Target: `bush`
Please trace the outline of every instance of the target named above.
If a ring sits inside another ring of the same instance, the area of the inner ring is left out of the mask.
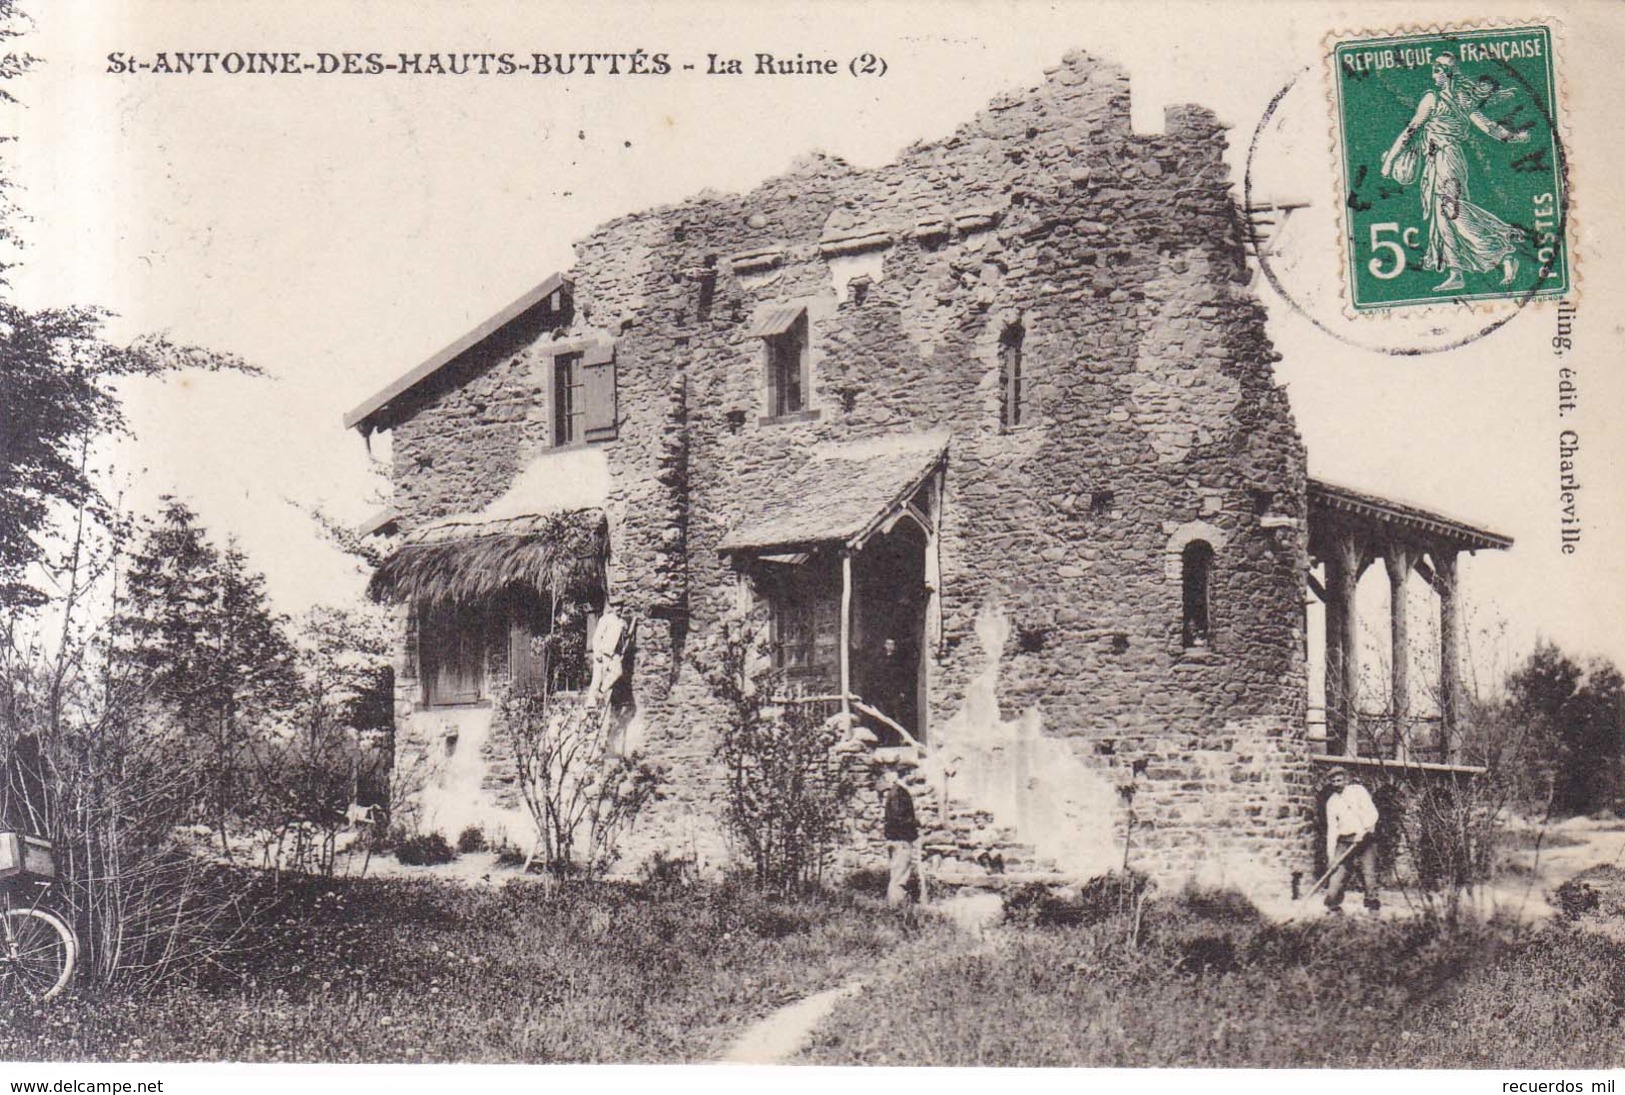
[[[496,858],[496,865],[504,867],[516,868],[524,866],[529,858],[525,852],[517,846],[505,839],[495,848]]]
[[[761,639],[747,623],[724,622],[718,644],[696,660],[713,692],[729,709],[715,753],[724,773],[724,819],[730,834],[744,852],[758,889],[783,895],[820,883],[840,832],[856,785],[834,750],[840,733],[798,705],[777,702],[786,690],[784,681],[759,669],[766,664]]]
[[[1026,926],[1079,926],[1100,924],[1114,917],[1134,914],[1143,902],[1150,889],[1149,879],[1138,872],[1113,872],[1086,881],[1074,894],[1053,892],[1045,883],[1029,883],[1009,891],[1005,898],[1005,918],[1008,923]]]
[[[1589,883],[1577,878],[1571,878],[1560,885],[1555,892],[1556,902],[1566,920],[1577,921],[1587,913],[1597,911],[1600,906],[1600,895]]]
[[[463,829],[459,835],[456,843],[457,851],[462,854],[468,854],[486,851],[488,846],[484,831],[477,825],[469,825]]]
[[[513,692],[502,699],[499,713],[515,762],[520,794],[537,829],[539,860],[551,875],[596,877],[617,859],[620,837],[646,805],[658,798],[665,773],[636,754],[617,753],[609,740],[608,698],[595,703],[588,693],[573,701],[562,701],[547,693]]]
[[[421,834],[403,840],[396,846],[395,853],[396,859],[403,865],[416,866],[437,865],[451,862],[457,858],[457,851],[453,849],[442,834],[436,832],[428,834]]]
[[[697,881],[697,867],[692,859],[681,856],[669,856],[658,850],[641,870],[641,880],[645,886],[659,893],[690,887]]]

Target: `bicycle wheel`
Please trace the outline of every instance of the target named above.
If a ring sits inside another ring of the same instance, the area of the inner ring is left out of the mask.
[[[25,998],[37,1001],[46,1001],[58,995],[67,985],[76,965],[78,946],[73,930],[57,915],[45,909],[6,909],[0,921],[0,998]]]

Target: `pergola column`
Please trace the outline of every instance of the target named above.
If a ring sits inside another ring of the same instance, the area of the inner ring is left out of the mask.
[[[1328,727],[1333,744],[1340,740],[1343,755],[1356,757],[1358,748],[1358,726],[1357,707],[1359,667],[1358,620],[1355,593],[1362,568],[1359,550],[1352,537],[1346,533],[1338,536],[1326,558],[1326,698]]]
[[[1412,551],[1405,546],[1390,544],[1384,548],[1383,558],[1390,585],[1391,679],[1390,712],[1396,740],[1401,749],[1408,750],[1409,736],[1410,697],[1408,679],[1409,647],[1406,584],[1413,560]]]
[[[1439,600],[1440,640],[1440,705],[1442,748],[1446,762],[1454,762],[1459,754],[1460,682],[1459,623],[1457,592],[1457,551],[1448,549],[1436,549],[1433,553],[1435,584]]]
[[[843,551],[841,556],[842,580],[840,615],[840,636],[839,667],[842,716],[850,719],[852,697],[851,670],[852,610],[853,595],[852,556],[850,551]]]

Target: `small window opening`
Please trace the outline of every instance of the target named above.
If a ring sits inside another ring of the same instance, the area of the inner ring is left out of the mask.
[[[769,414],[775,417],[798,413],[806,409],[806,397],[808,350],[808,332],[807,319],[804,313],[782,333],[766,337],[768,396]]]
[[[560,355],[554,359],[553,393],[553,445],[558,446],[570,445],[583,440],[585,405],[583,397],[582,353]]]
[[[697,318],[705,320],[710,318],[714,304],[717,274],[715,267],[716,255],[706,255],[704,264],[704,268],[700,274],[697,307]]]
[[[1115,502],[1115,493],[1110,490],[1098,490],[1090,494],[1089,510],[1092,515],[1099,516],[1109,514]]]
[[[1024,328],[1019,322],[1006,327],[1000,338],[999,354],[1000,380],[1000,425],[1003,430],[1021,425],[1024,413],[1023,366],[1023,356]]]
[[[1210,643],[1210,583],[1213,549],[1208,542],[1197,540],[1186,545],[1182,553],[1183,615],[1183,646],[1189,649],[1206,648]]]

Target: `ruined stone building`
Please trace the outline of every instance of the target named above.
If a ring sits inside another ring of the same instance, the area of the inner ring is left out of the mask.
[[[694,661],[732,614],[755,608],[770,621],[773,661],[807,701],[858,713],[882,762],[911,753],[928,794],[927,866],[973,870],[996,842],[1074,875],[1122,863],[1131,827],[1133,865],[1159,874],[1286,878],[1311,864],[1315,755],[1373,748],[1353,700],[1353,581],[1378,559],[1402,578],[1418,567],[1443,593],[1449,637],[1456,554],[1509,541],[1430,512],[1312,481],[1248,271],[1247,222],[1235,203],[1220,123],[1198,106],[1170,107],[1162,135],[1132,133],[1127,76],[1110,65],[1074,54],[1033,91],[1000,98],[968,125],[872,171],[816,155],[743,195],[709,195],[609,222],[576,245],[577,261],[354,410],[347,426],[392,434],[395,501],[370,530],[392,538],[380,585],[399,600],[398,752],[429,764],[425,824],[453,835],[465,821],[516,822],[491,706],[506,683],[539,673],[531,638],[552,633],[577,651],[606,606],[636,623],[621,719],[628,741],[671,770],[667,796],[633,833],[633,848],[720,860],[714,741],[721,710]],[[1310,733],[1305,604],[1327,600],[1327,731]],[[582,687],[586,658],[554,660],[552,686]],[[1395,731],[1409,715],[1404,681],[1394,681]]]

